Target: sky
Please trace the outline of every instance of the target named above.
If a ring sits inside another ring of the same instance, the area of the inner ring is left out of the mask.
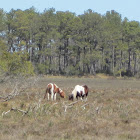
[[[18,9],[25,10],[31,8],[32,6],[36,8],[38,10],[36,11],[42,12],[46,9],[53,8],[55,8],[56,11],[68,11],[76,13],[76,15],[79,15],[85,13],[83,12],[89,9],[93,10],[95,12],[99,13],[103,15],[108,11],[114,10],[120,14],[121,14],[122,18],[127,17],[129,21],[135,20],[140,22],[140,0],[0,0],[0,8],[4,9],[4,11],[9,12],[12,8],[16,10]]]

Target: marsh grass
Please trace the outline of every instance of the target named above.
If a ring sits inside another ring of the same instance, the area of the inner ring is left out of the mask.
[[[13,89],[16,82],[18,81],[18,85],[17,87],[20,92],[17,96],[5,102],[1,98],[0,109],[0,139],[5,140],[12,140],[16,139],[25,140],[38,140],[36,139],[45,140],[91,140],[95,139],[100,140],[128,140],[126,139],[135,140],[140,140],[140,86],[140,81],[136,80],[104,79],[82,78],[48,77],[43,77],[39,78],[33,77],[35,78],[21,79],[16,79],[15,83],[12,78],[12,82],[2,83],[0,85],[0,90],[1,96],[5,96],[9,94]],[[68,101],[68,95],[76,84],[87,84],[90,90],[88,100],[89,101],[85,102],[79,101],[71,107],[65,111],[65,106],[71,103],[71,101]],[[67,99],[62,99],[58,96],[56,102],[48,101],[43,99],[45,91],[46,85],[51,82],[54,82],[59,86],[65,91],[67,95]],[[12,108],[28,111],[27,115],[17,110],[12,110],[8,113],[2,116],[2,112],[6,112]],[[22,86],[22,88],[27,87],[23,90],[20,90]]]

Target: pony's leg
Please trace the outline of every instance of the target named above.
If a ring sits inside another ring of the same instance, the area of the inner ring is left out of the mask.
[[[87,100],[87,94],[86,96],[85,103]]]
[[[82,90],[80,94],[81,98],[81,101],[83,101],[83,96],[84,98]]]
[[[54,88],[51,88],[50,92],[51,94],[51,99],[53,102],[54,96]]]
[[[48,101],[49,99],[49,93],[47,93],[48,95]]]
[[[86,103],[87,99],[88,98],[84,99],[84,96],[86,95],[82,95],[81,99],[82,97],[82,101],[85,101]]]
[[[54,95],[54,99],[56,102],[56,94],[58,93],[55,93]]]
[[[81,101],[83,101],[83,96],[81,94]]]
[[[54,97],[54,93],[51,93],[51,99],[53,102]]]
[[[76,97],[78,101],[78,99],[79,93],[77,91],[77,93]]]
[[[76,97],[78,101],[78,96],[76,96]]]
[[[85,101],[87,101],[88,91],[86,94],[86,97]]]

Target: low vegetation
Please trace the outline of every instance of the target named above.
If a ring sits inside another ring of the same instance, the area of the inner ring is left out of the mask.
[[[127,139],[136,140],[140,139],[140,119],[139,121],[140,115],[140,95],[140,81],[136,80],[130,80],[107,78],[102,79],[98,78],[81,78],[51,77],[44,77],[20,78],[6,78],[1,81],[0,86],[0,130],[0,138],[3,140],[7,139],[12,140],[16,139],[37,140],[37,139],[58,140],[58,139],[63,140],[67,139],[68,140],[89,140],[94,139],[103,140],[101,139],[110,140],[125,140]],[[51,82],[54,82],[64,90],[67,94],[67,98],[63,99],[57,96],[57,102],[48,101],[43,99],[45,91],[46,85]],[[80,101],[80,100],[72,102],[73,101],[68,101],[68,95],[76,84],[85,84],[85,83],[89,86],[90,92],[89,91],[88,101],[84,102]]]

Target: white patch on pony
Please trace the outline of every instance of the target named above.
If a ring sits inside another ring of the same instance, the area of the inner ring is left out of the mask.
[[[82,95],[80,96],[84,96],[85,94],[85,90],[83,86],[78,85],[77,84],[72,92],[73,98],[76,99],[77,92],[81,93],[82,91]],[[82,102],[83,100],[83,98],[81,97]]]
[[[72,90],[73,99],[77,99],[76,98],[77,91],[75,87],[73,91]]]

